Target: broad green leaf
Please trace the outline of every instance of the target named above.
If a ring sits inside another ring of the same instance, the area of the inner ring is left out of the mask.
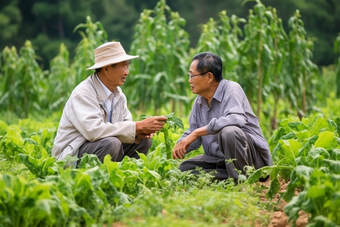
[[[297,158],[298,157],[303,157],[307,156],[308,153],[313,146],[315,142],[316,140],[317,142],[318,136],[316,135],[314,136],[313,136],[309,138],[308,139],[308,140],[304,145],[298,152]]]
[[[2,136],[6,134],[9,127],[4,121],[0,120],[0,136]]]
[[[296,138],[296,133],[295,132],[291,132],[281,137],[282,140],[288,140],[294,138]]]
[[[291,139],[289,140],[283,140],[279,142],[282,144],[282,145],[285,158],[291,165],[295,166],[296,164],[295,160],[297,156],[298,152],[301,147],[301,143],[296,140]]]
[[[304,185],[309,179],[314,169],[306,166],[296,166],[292,171],[289,184],[288,185],[286,191],[283,196],[283,197],[286,201],[290,201],[293,197],[295,193],[295,189]]]
[[[298,196],[292,197],[292,198],[288,204],[284,207],[284,211],[287,215],[289,217],[289,221],[296,223],[296,222],[299,217],[299,213],[301,209],[301,205],[304,201],[306,203],[310,201],[306,201],[306,192],[300,192]]]
[[[275,172],[272,172],[271,176],[270,177],[271,181],[270,186],[266,194],[267,197],[270,198],[274,198],[275,195],[279,192],[280,188],[280,183]]]
[[[325,196],[325,188],[321,185],[312,185],[308,190],[307,188],[307,192],[306,196],[314,199],[321,198]]]
[[[320,147],[316,147],[314,148],[313,148],[309,151],[307,156],[311,157],[312,159],[316,159],[320,157],[321,156],[326,159],[328,159],[330,157],[329,152],[324,148]]]
[[[334,150],[330,150],[329,152],[331,156],[332,161],[333,160],[337,160],[340,161],[340,149],[332,149]]]
[[[313,227],[323,226],[328,227],[338,226],[338,224],[334,222],[330,219],[325,216],[321,215],[319,215],[312,219],[313,221],[310,226]]]
[[[322,160],[322,163],[329,168],[332,173],[336,174],[340,174],[340,161],[338,160],[333,160],[326,159]]]
[[[335,138],[334,137],[334,132],[326,131],[322,131],[324,132],[319,133],[318,138],[314,145],[316,147],[320,147],[324,148],[328,150],[332,148],[334,143]]]
[[[281,142],[277,143],[277,144],[272,152],[272,158],[274,163],[276,163],[283,158],[284,158],[284,150],[283,146]]]
[[[329,125],[328,124],[326,120],[320,116],[317,116],[311,126],[311,127],[310,131],[311,135],[318,135],[321,131],[328,130]]]
[[[289,122],[288,124],[290,128],[296,131],[302,131],[308,129],[307,125],[303,124],[304,123],[297,121],[299,122]]]
[[[296,137],[300,140],[305,140],[309,139],[310,135],[309,131],[307,130],[304,130],[300,131],[296,133]]]
[[[80,159],[80,163],[76,166],[79,168],[85,169],[94,167],[102,165],[102,164],[97,155],[91,154],[87,154],[85,153]]]
[[[263,178],[269,175],[270,175],[271,171],[273,167],[271,166],[266,166],[264,167],[263,167],[254,171],[248,178],[248,183],[250,183],[250,184],[258,182],[261,177]]]
[[[36,205],[39,210],[37,214],[41,215],[41,212],[46,214],[45,218],[51,218],[51,208],[52,210],[51,205],[51,200],[47,199],[39,199],[36,204]]]

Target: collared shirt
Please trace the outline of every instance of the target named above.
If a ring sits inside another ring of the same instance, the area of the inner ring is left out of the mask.
[[[96,77],[102,86],[104,90],[106,95],[106,100],[105,98],[104,104],[105,108],[108,113],[111,111],[112,105],[112,98],[113,94],[102,82],[98,76],[97,73],[95,73]]]
[[[66,103],[62,114],[52,150],[52,156],[56,156],[56,160],[61,160],[67,155],[76,156],[79,148],[85,141],[94,141],[111,136],[116,137],[123,143],[134,143],[136,134],[136,124],[133,120],[130,112],[127,107],[127,99],[119,86],[112,91],[114,95],[114,100],[112,112],[112,123],[108,123],[108,112],[106,109],[104,102],[107,98],[107,95],[97,77],[92,75],[83,81],[72,91],[71,95]]]
[[[104,101],[104,107],[108,114],[108,120],[110,122],[112,122],[112,119],[109,119],[110,117],[112,118],[112,115],[115,114],[117,108],[116,107],[117,105],[121,105],[120,102],[121,104],[124,100],[118,89],[111,91],[104,85],[100,79],[97,74],[95,74],[97,78],[104,90],[106,95],[106,99]]]
[[[256,149],[261,155],[266,164],[272,165],[271,155],[269,150],[269,146],[263,135],[257,118],[253,112],[246,96],[241,86],[234,81],[222,80],[219,84],[211,101],[209,106],[206,99],[201,96],[197,96],[194,102],[192,110],[189,119],[189,128],[182,136],[179,140],[180,141],[196,129],[207,126],[208,135],[200,137],[189,146],[187,152],[198,149],[202,144],[205,154],[222,158],[224,158],[223,153],[219,149],[217,133],[223,128],[227,126],[236,126],[242,129],[245,133],[253,142]]]

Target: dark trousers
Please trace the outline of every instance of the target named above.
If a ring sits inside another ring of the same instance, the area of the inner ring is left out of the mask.
[[[136,158],[140,158],[136,151],[146,154],[150,148],[152,144],[152,139],[144,139],[138,144],[132,143],[134,144],[126,144],[121,142],[118,138],[114,137],[108,137],[92,142],[88,141],[83,144],[79,149],[78,158],[82,157],[84,153],[97,155],[100,161],[103,162],[105,157],[108,153],[111,157],[111,161],[121,161],[125,155],[126,156]]]
[[[221,158],[204,154],[196,156],[181,163],[179,167],[180,171],[186,171],[191,170],[193,174],[199,174],[199,171],[196,170],[196,167],[201,167],[203,171],[207,172],[211,172],[215,171],[215,178],[221,180],[226,179],[230,177],[236,180],[238,179],[239,171],[243,174],[245,174],[244,166],[253,166],[257,169],[266,166],[262,158],[255,148],[253,143],[241,129],[235,126],[227,126],[221,130],[218,134],[218,138],[219,148],[222,153],[223,151],[224,158],[225,159]],[[228,162],[228,160],[233,160],[232,162]]]

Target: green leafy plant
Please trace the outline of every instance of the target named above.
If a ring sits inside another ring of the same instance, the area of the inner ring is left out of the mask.
[[[161,140],[165,142],[164,145],[164,154],[165,152],[167,158],[170,159],[172,158],[172,149],[174,145],[174,140],[171,132],[176,132],[176,129],[184,129],[184,126],[182,120],[179,118],[174,116],[174,113],[172,113],[165,116],[166,117],[168,118],[165,124],[162,129],[158,132],[157,131],[158,136],[162,135],[163,138]],[[144,114],[140,116],[140,119],[145,119],[151,116]]]
[[[339,224],[338,209],[333,206],[331,201],[336,200],[339,190],[339,186],[336,180],[340,171],[340,141],[337,131],[337,126],[334,121],[325,119],[321,114],[307,118],[303,118],[301,121],[297,118],[289,118],[282,121],[279,127],[269,141],[269,144],[272,151],[272,157],[274,162],[273,166],[262,168],[256,171],[249,177],[248,182],[253,183],[259,180],[260,177],[269,173],[271,181],[267,196],[272,199],[279,191],[280,187],[280,178],[289,181],[286,191],[283,193],[282,198],[289,202],[285,211],[294,225],[299,215],[298,213],[301,209],[310,214],[314,224],[311,226],[317,226],[317,223],[331,223]],[[296,191],[300,192],[298,196],[294,196]]]
[[[291,177],[291,182],[287,188],[286,199],[290,201],[284,209],[285,213],[289,216],[289,220],[293,222],[294,226],[299,215],[299,211],[302,210],[310,214],[310,222],[312,223],[307,226],[336,226],[340,224],[340,219],[339,215],[340,209],[340,198],[339,196],[340,186],[339,182],[340,178],[339,174],[332,174],[326,167],[314,168],[316,169],[304,166],[299,166],[293,170]],[[293,197],[294,188],[303,186],[304,190],[297,195]],[[336,164],[338,169],[337,172],[339,172],[340,164],[338,160]]]

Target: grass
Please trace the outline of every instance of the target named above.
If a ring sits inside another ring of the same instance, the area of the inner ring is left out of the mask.
[[[246,184],[241,184],[234,187],[226,182],[218,182],[214,183],[206,184],[203,188],[193,187],[186,189],[179,188],[167,196],[160,191],[155,191],[149,194],[142,194],[137,197],[130,206],[125,207],[115,214],[120,218],[113,226],[265,226],[269,224],[270,220],[270,212],[263,212],[266,208],[266,204],[261,203],[259,196],[254,191],[253,186]]]

